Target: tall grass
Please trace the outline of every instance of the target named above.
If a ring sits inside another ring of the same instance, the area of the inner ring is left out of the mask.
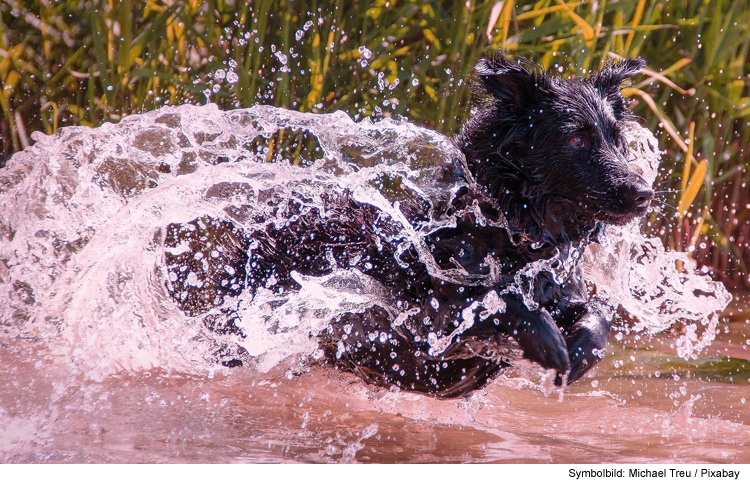
[[[535,60],[551,72],[567,76],[583,76],[616,58],[640,56],[648,60],[648,71],[625,90],[639,116],[658,136],[665,153],[661,180],[663,208],[649,219],[649,227],[673,248],[686,251],[726,281],[748,285],[750,218],[747,184],[750,109],[748,48],[750,44],[750,4],[745,0],[616,0],[580,1],[547,0],[516,2],[476,1],[340,0],[231,0],[109,0],[53,2],[38,0],[0,0],[0,90],[2,151],[4,158],[30,144],[32,131],[54,132],[63,125],[95,125],[168,104],[214,102],[225,108],[244,107],[261,102],[310,112],[346,111],[355,118],[388,116],[402,117],[449,134],[456,131],[468,114],[471,99],[469,77],[474,60],[488,49],[503,49]]]

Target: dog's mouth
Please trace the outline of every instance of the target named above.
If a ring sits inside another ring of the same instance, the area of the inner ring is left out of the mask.
[[[572,213],[584,222],[595,221],[611,225],[624,225],[639,217],[647,215],[650,209],[652,200],[654,194],[650,187],[642,188],[637,193],[627,193],[623,194],[614,192],[609,195],[599,193],[588,195],[586,200],[577,200],[561,195],[555,195],[558,207],[567,210],[568,214]]]
[[[604,213],[598,220],[607,224],[621,226],[626,224],[630,222],[636,218],[644,216],[646,212],[645,211],[642,213],[636,213],[623,215],[619,215]]]
[[[598,215],[597,219],[605,223],[616,225],[624,225],[637,218],[647,215],[651,204],[651,198],[644,200],[632,207],[625,209],[621,207],[614,207],[601,210]]]
[[[635,218],[644,216],[648,213],[654,194],[652,188],[648,185],[640,177],[620,186],[615,190],[601,204],[600,215],[599,220],[608,223],[618,225],[622,225],[629,222]]]

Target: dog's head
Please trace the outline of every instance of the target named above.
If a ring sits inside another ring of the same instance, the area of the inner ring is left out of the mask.
[[[646,213],[653,194],[651,187],[629,164],[623,122],[632,116],[620,92],[620,87],[624,80],[640,72],[646,63],[639,58],[607,65],[599,72],[587,78],[565,79],[547,76],[542,69],[525,61],[515,61],[499,54],[479,60],[475,71],[490,101],[478,110],[462,131],[459,142],[476,177],[495,194],[508,193],[509,186],[529,199],[552,199],[570,203],[571,208],[598,221],[621,224]]]

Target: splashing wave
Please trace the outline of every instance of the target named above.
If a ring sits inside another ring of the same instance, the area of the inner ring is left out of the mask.
[[[403,322],[405,316],[382,285],[358,271],[344,268],[322,277],[291,274],[300,289],[279,292],[261,288],[252,296],[242,286],[252,268],[252,240],[223,243],[214,232],[221,228],[244,231],[234,237],[248,237],[253,230],[282,225],[302,209],[328,215],[322,195],[349,193],[355,201],[375,207],[383,220],[393,226],[385,236],[399,255],[414,247],[431,275],[462,285],[486,285],[497,281],[492,267],[486,275],[438,268],[420,238],[456,219],[442,212],[460,186],[476,186],[465,171],[463,156],[445,136],[396,120],[354,122],[345,114],[312,115],[263,106],[225,112],[212,105],[199,107],[186,105],[128,117],[95,129],[70,126],[53,136],[33,134],[36,144],[15,156],[0,173],[0,299],[0,324],[4,337],[34,339],[48,346],[48,357],[62,359],[72,371],[99,380],[118,370],[148,370],[155,367],[191,373],[213,370],[221,360],[240,355],[264,372],[284,361],[320,357],[315,336],[342,312],[359,312],[377,303]],[[732,299],[723,286],[703,275],[683,253],[665,251],[658,239],[642,237],[636,223],[608,229],[606,242],[590,245],[583,257],[588,282],[632,317],[630,328],[656,333],[680,321],[688,326],[681,345],[681,356],[688,357],[711,341],[719,312]],[[647,130],[632,125],[629,136],[635,164],[650,183],[655,178],[659,160],[655,139]],[[552,261],[532,263],[516,275],[517,284],[507,287],[533,303],[524,281],[544,269],[563,279],[582,254],[569,250]],[[496,294],[474,304],[474,311],[499,310]],[[230,261],[248,255],[245,273],[237,270]],[[449,340],[443,337],[430,342],[436,351]],[[174,284],[178,277],[189,287],[177,293]]]

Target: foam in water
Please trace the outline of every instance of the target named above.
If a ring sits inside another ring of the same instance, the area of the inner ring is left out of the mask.
[[[350,193],[354,200],[377,207],[397,257],[412,246],[433,276],[462,285],[496,285],[498,271],[490,263],[487,274],[471,274],[458,265],[452,270],[439,269],[420,238],[455,219],[440,213],[460,185],[475,186],[466,172],[463,157],[447,138],[435,132],[392,120],[354,122],[344,113],[313,115],[263,106],[225,112],[212,105],[199,107],[187,105],[131,116],[99,128],[63,128],[56,136],[33,134],[36,144],[15,156],[0,173],[0,298],[0,323],[5,337],[33,338],[49,346],[49,356],[64,361],[70,370],[98,380],[118,370],[146,370],[157,367],[197,374],[214,368],[224,352],[240,353],[263,372],[285,361],[320,356],[315,336],[339,313],[362,311],[376,304],[387,310],[398,324],[414,313],[402,312],[386,289],[368,276],[339,264],[325,277],[291,276],[301,289],[283,293],[261,288],[253,295],[242,289],[243,277],[225,259],[249,254],[247,269],[252,269],[252,244],[221,244],[212,234],[212,228],[230,227],[249,232],[283,224],[302,209],[328,215],[322,195]],[[689,357],[710,341],[718,319],[711,314],[724,308],[731,298],[722,285],[699,273],[685,254],[665,251],[658,239],[642,237],[636,224],[607,228],[607,240],[590,246],[584,254],[586,279],[615,306],[620,305],[634,320],[633,329],[656,333],[680,321],[688,327],[680,346],[680,356]],[[517,292],[534,308],[528,280],[544,269],[562,281],[580,259],[579,250],[560,251],[557,258],[527,265],[505,291],[493,291],[469,307],[452,334],[429,341],[438,355],[453,338],[470,327],[476,315],[485,317],[505,309],[499,296],[506,291]],[[633,125],[629,134],[635,163],[649,183],[655,179],[659,158],[655,140],[648,131]],[[188,292],[175,293],[173,283],[182,274],[198,291],[210,281],[216,290],[202,289],[201,309],[185,314],[172,299],[179,294],[189,303]],[[228,311],[234,313],[225,330],[209,329],[206,320],[224,317]],[[423,205],[421,221],[409,220],[416,212],[402,208],[406,200]],[[216,242],[198,256],[191,241]],[[182,262],[168,265],[165,258],[180,258]],[[349,263],[366,262],[366,258],[351,258]],[[477,221],[487,220],[476,207]],[[273,148],[276,142],[288,143],[283,149]]]

